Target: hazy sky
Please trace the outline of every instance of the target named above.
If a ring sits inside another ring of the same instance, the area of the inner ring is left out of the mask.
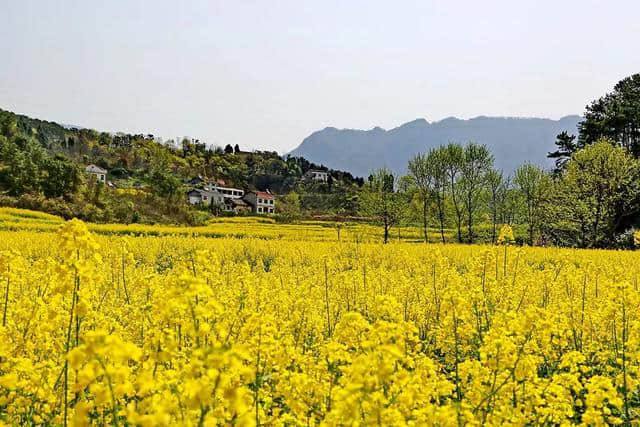
[[[346,0],[232,1],[3,0],[0,12],[0,107],[40,118],[102,130],[151,133],[166,137],[189,135],[214,144],[239,143],[243,149],[291,150],[313,131],[329,126],[367,129],[378,125],[388,129],[421,116],[432,122],[450,116],[466,118],[482,115],[538,116],[554,118],[583,111],[585,104],[609,91],[619,79],[640,71],[640,1],[541,1],[350,1]]]

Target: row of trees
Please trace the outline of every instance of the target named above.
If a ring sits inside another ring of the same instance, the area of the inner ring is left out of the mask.
[[[388,169],[380,169],[370,176],[360,198],[361,212],[366,215],[379,218],[384,228],[385,243],[388,239],[389,229],[395,225],[418,218],[422,227],[424,240],[429,242],[429,229],[436,223],[441,241],[446,242],[445,229],[454,227],[458,242],[474,242],[477,238],[475,226],[479,223],[492,222],[491,241],[497,239],[497,224],[502,223],[512,223],[523,195],[532,193],[529,182],[539,170],[536,166],[526,165],[519,169],[513,179],[503,177],[503,173],[493,168],[493,156],[486,146],[471,142],[465,145],[453,143],[432,149],[426,153],[415,155],[408,163],[408,176],[396,177]]]
[[[558,175],[531,164],[523,164],[509,178],[493,168],[493,156],[485,146],[472,143],[465,145],[451,143],[414,156],[408,163],[408,176],[396,177],[390,170],[380,169],[370,176],[360,197],[360,206],[363,214],[377,218],[383,227],[385,243],[389,238],[389,231],[393,226],[418,219],[422,227],[424,240],[429,242],[429,231],[434,225],[439,230],[438,240],[446,241],[446,230],[453,227],[457,242],[472,243],[477,240],[479,230],[490,230],[490,235],[483,235],[483,241],[496,242],[499,224],[522,224],[527,230],[526,242],[530,244],[552,244],[585,247],[613,247],[640,212],[640,162],[624,149],[606,138],[575,152],[566,163],[563,173]]]
[[[611,92],[588,105],[577,136],[564,131],[557,136],[556,150],[548,154],[555,161],[555,169],[548,172],[533,164],[523,164],[509,178],[493,168],[493,156],[485,146],[473,143],[463,145],[451,143],[414,156],[408,163],[408,176],[396,177],[388,170],[382,168],[371,175],[360,198],[362,214],[378,218],[384,227],[385,243],[389,235],[389,228],[404,221],[420,221],[425,241],[429,241],[429,228],[437,225],[441,241],[445,241],[445,228],[454,228],[458,242],[475,242],[484,224],[491,224],[491,242],[495,241],[498,224],[521,224],[526,226],[528,243],[565,245],[585,247],[627,246],[635,227],[640,226],[640,73],[619,81]]]

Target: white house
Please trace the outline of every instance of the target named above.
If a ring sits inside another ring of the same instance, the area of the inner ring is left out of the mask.
[[[204,188],[210,191],[216,191],[222,194],[226,198],[237,199],[241,199],[244,195],[244,191],[240,189],[227,187],[223,187],[216,184],[207,184]]]
[[[96,177],[96,181],[99,182],[106,183],[106,180],[107,170],[101,168],[93,164],[91,164],[87,166],[85,170],[87,174],[93,175]]]
[[[315,169],[311,169],[305,173],[305,176],[315,181],[327,182],[328,180],[329,175],[327,171],[319,170]]]
[[[217,205],[224,206],[224,196],[220,193],[216,191],[212,191],[199,189],[193,189],[187,193],[188,198],[188,202],[193,205],[205,204],[206,205]]]
[[[268,191],[264,192],[258,191],[247,193],[244,198],[245,202],[251,205],[254,213],[264,214],[267,213],[275,213],[275,199],[273,195]]]

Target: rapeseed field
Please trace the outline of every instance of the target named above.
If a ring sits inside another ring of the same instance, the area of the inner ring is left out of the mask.
[[[496,246],[393,242],[387,245],[341,236],[330,229],[323,239],[289,232],[285,226],[270,224],[269,232],[282,228],[283,237],[250,236],[255,223],[239,221],[243,235],[214,238],[166,233],[138,236],[91,232],[93,225],[39,216],[31,218],[41,229],[1,228],[0,239],[0,424],[12,425],[302,425],[570,425],[637,424],[640,419],[640,293],[638,289],[639,257],[635,252],[516,247],[511,230],[505,227]]]

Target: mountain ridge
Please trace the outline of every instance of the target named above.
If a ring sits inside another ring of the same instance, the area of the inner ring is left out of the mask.
[[[460,119],[453,116],[430,122],[423,118],[418,118],[387,130],[378,126],[365,130],[360,129],[327,127],[312,133],[303,140],[301,144],[288,154],[295,156],[302,156],[315,162],[349,171],[355,175],[366,176],[372,170],[379,167],[387,167],[398,173],[404,173],[407,161],[415,154],[449,142],[465,143],[471,141],[487,145],[494,154],[497,168],[504,170],[507,174],[512,173],[518,165],[527,161],[549,168],[554,164],[545,155],[553,150],[556,135],[563,131],[575,134],[582,117],[578,115],[566,115],[556,120],[536,117],[478,116],[467,119]]]

